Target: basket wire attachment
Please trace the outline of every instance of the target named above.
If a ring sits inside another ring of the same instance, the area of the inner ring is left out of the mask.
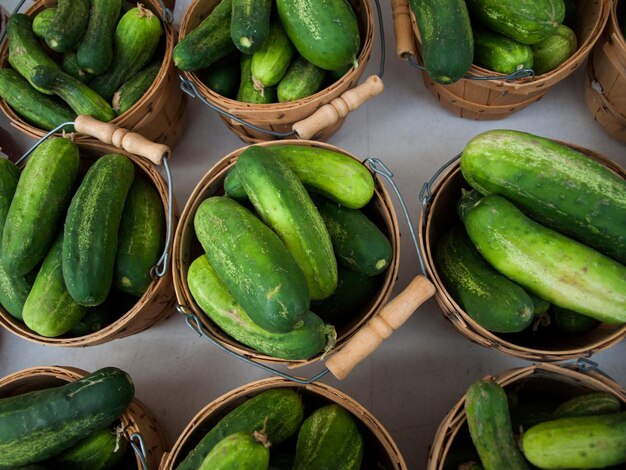
[[[141,464],[142,470],[150,470],[147,461],[147,454],[144,441],[142,436],[140,432],[134,432],[130,437],[129,442],[136,456],[139,460]]]

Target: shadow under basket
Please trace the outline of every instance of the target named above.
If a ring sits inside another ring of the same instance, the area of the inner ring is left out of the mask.
[[[461,174],[460,161],[458,160],[444,172],[432,189],[432,200],[420,217],[420,231],[419,236],[420,250],[425,259],[425,266],[429,277],[437,288],[435,298],[444,315],[462,335],[478,344],[528,361],[557,361],[575,358],[588,357],[597,352],[608,348],[622,340],[626,335],[626,325],[601,324],[591,331],[580,335],[558,337],[552,334],[533,333],[531,327],[523,332],[512,334],[503,334],[490,332],[473,320],[454,299],[446,289],[434,262],[434,251],[440,236],[459,222],[456,206],[461,197],[462,189],[472,189]],[[615,163],[592,151],[569,144],[565,144],[601,163],[621,177],[626,179],[626,172]]]
[[[305,418],[316,408],[332,404],[338,404],[351,413],[356,420],[364,440],[364,453],[362,470],[403,470],[407,468],[398,448],[389,433],[375,417],[360,404],[338,390],[324,384],[316,382],[307,385],[297,384],[287,380],[273,377],[250,383],[234,390],[218,398],[202,409],[185,428],[173,446],[171,452],[165,454],[160,466],[161,470],[173,470],[199,442],[210,429],[217,424],[220,419],[247,400],[267,390],[281,388],[289,388],[298,392],[303,398],[305,409]]]
[[[131,436],[135,433],[140,433],[143,441],[146,461],[149,469],[156,469],[164,453],[169,447],[169,441],[167,435],[151,411],[139,400],[134,399],[119,419],[124,429],[123,436],[131,443]],[[89,374],[85,371],[77,368],[54,366],[41,366],[21,370],[0,379],[0,399],[28,392],[47,388],[60,386],[80,379]],[[144,470],[139,457],[135,456],[137,470]],[[131,445],[128,452],[132,452]]]

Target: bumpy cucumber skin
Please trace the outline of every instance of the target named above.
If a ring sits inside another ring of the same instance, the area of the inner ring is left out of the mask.
[[[68,52],[63,56],[63,60],[61,66],[62,70],[67,74],[87,85],[94,77],[88,73],[84,70],[80,68],[76,58],[76,54],[73,52]]]
[[[241,55],[241,68],[240,83],[236,99],[241,102],[255,104],[267,104],[277,102],[276,87],[265,87],[261,88],[255,85],[251,70],[252,60],[252,56],[248,55]]]
[[[332,333],[332,327],[326,324],[316,315],[310,312],[305,316],[303,325],[287,333],[272,333],[258,326],[235,300],[210,264],[206,255],[202,255],[191,263],[187,275],[188,285],[194,299],[207,316],[220,327],[223,331],[234,339],[264,354],[278,358],[292,360],[309,359],[322,351],[326,344],[327,334]]]
[[[360,47],[360,36],[356,16],[347,0],[277,0],[276,4],[279,17],[291,41],[299,53],[309,61],[321,68],[328,70],[334,70],[339,69],[350,63],[354,63]]]
[[[500,385],[490,380],[480,380],[472,384],[467,391],[464,405],[471,436],[485,470],[529,470],[529,466],[518,449],[514,439],[509,413],[506,394]]]
[[[555,32],[540,42],[531,46],[534,62],[533,67],[536,75],[543,74],[555,69],[575,53],[577,49],[577,38],[574,32],[568,27],[564,25],[560,25]]]
[[[464,150],[461,159],[461,170],[466,181],[483,194],[498,194],[510,200],[537,221],[601,251],[624,264],[626,260],[626,181],[599,163],[574,150],[556,142],[531,134],[509,130],[491,130],[472,138]]]
[[[586,333],[592,330],[600,324],[598,320],[582,314],[566,309],[555,306],[551,306],[550,312],[551,324],[561,333],[572,335],[577,335]]]
[[[281,22],[277,19],[271,23],[268,37],[258,50],[253,54],[251,68],[253,79],[259,82],[263,86],[273,86],[278,84],[285,74],[288,68],[294,52],[294,48],[285,32]]]
[[[122,0],[91,0],[91,8],[87,28],[83,38],[78,47],[77,54],[77,61],[80,67],[92,74],[99,75],[105,73],[113,60],[113,36],[120,14]]]
[[[123,114],[127,111],[137,102],[138,102],[150,87],[158,74],[161,64],[157,62],[145,68],[123,84],[115,93],[112,100],[113,109],[118,116]]]
[[[563,418],[541,423],[529,429],[523,434],[521,444],[524,455],[529,462],[543,469],[553,469],[570,468],[583,469],[600,468],[626,463],[626,413],[622,412],[604,415]]]
[[[241,80],[240,59],[239,54],[234,54],[221,60],[214,64],[201,74],[202,81],[213,91],[227,98],[234,99],[236,97]]]
[[[210,263],[233,296],[257,325],[267,330],[276,333],[287,333],[301,325],[309,309],[310,299],[306,280],[294,258],[277,235],[247,209],[227,197],[211,197],[202,202],[196,212],[194,219],[195,233],[206,253]]]
[[[325,223],[316,207],[303,185],[292,170],[273,155],[270,150],[259,146],[252,146],[243,151],[236,164],[238,173],[247,194],[262,220],[278,235],[295,259],[306,279],[311,300],[321,300],[331,295],[337,287],[337,264],[333,250],[333,244]]]
[[[267,39],[270,31],[270,16],[272,4],[272,0],[232,0],[232,8],[230,29],[230,33],[232,41],[242,54],[253,54],[261,48]]]
[[[563,418],[579,416],[590,416],[614,413],[620,412],[621,407],[621,403],[613,394],[606,392],[593,392],[575,397],[563,403],[554,411],[554,418]]]
[[[32,29],[34,34],[39,38],[43,39],[48,28],[52,20],[56,14],[57,8],[55,7],[51,7],[45,9],[41,11],[33,18]]]
[[[49,25],[44,36],[45,42],[53,51],[63,53],[67,52],[76,47],[84,35],[88,23],[90,11],[90,0],[58,0],[57,11]]]
[[[326,71],[309,62],[302,57],[298,57],[292,62],[277,88],[277,94],[279,102],[286,102],[295,101],[305,98],[314,94],[321,89],[326,73]]]
[[[217,443],[203,461],[198,470],[263,470],[268,468],[269,463],[270,451],[262,443],[258,442],[249,433],[237,432],[226,437]]]
[[[72,447],[53,459],[54,464],[54,468],[62,468],[65,470],[102,470],[114,468],[126,451],[128,447],[128,442],[123,436],[117,437],[115,429],[107,428],[96,431]]]
[[[265,428],[265,433],[269,441],[276,446],[298,432],[304,416],[304,410],[302,400],[296,391],[288,388],[278,388],[265,391],[246,401],[230,412],[214,426],[176,468],[176,470],[196,470],[216,444],[226,437],[237,432],[244,432],[251,433]]]
[[[434,257],[438,272],[446,288],[459,303],[471,318],[487,330],[500,333],[510,333],[522,331],[528,327],[534,318],[534,303],[528,294],[520,287],[491,267],[478,252],[469,239],[463,226],[459,225],[443,235],[436,246]]]
[[[520,43],[505,36],[482,28],[474,28],[474,46],[475,44],[474,62],[478,65],[489,70],[505,74],[510,74],[521,68],[533,68],[533,53],[530,46]]]

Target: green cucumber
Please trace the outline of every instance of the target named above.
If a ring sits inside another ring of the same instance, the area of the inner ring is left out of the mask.
[[[474,247],[462,225],[457,225],[441,237],[436,246],[434,259],[437,270],[447,290],[471,318],[487,330],[500,333],[510,333],[522,331],[532,323],[534,316],[534,303],[528,294],[520,287],[490,266]]]
[[[550,306],[550,303],[544,300],[532,295],[529,295],[532,301],[533,301],[534,311],[535,317],[545,314],[549,310]]]
[[[32,26],[33,31],[36,36],[42,39],[44,38],[49,26],[57,11],[57,7],[51,7],[40,11],[33,19]]]
[[[534,65],[533,67],[536,75],[546,73],[555,69],[572,56],[576,51],[578,46],[576,34],[568,27],[564,25],[560,25],[555,32],[540,42],[532,45],[532,50]]]
[[[69,52],[64,55],[61,67],[63,71],[67,74],[83,83],[88,84],[92,80],[93,76],[88,73],[80,67],[77,61],[75,52]]]
[[[272,4],[272,0],[232,0],[232,8],[230,28],[230,34],[232,41],[242,54],[252,54],[259,50],[263,45],[268,37],[270,29],[270,15]]]
[[[173,51],[174,65],[183,71],[194,71],[208,67],[219,60],[237,51],[230,36],[232,8],[232,0],[222,0],[201,23],[178,42]]]
[[[278,358],[292,360],[308,359],[323,351],[327,343],[327,337],[330,345],[336,335],[332,326],[326,324],[316,315],[312,313],[306,314],[303,325],[287,333],[272,333],[258,326],[247,314],[233,297],[210,264],[205,254],[192,261],[187,274],[188,285],[195,301],[211,320],[227,334],[237,341],[267,355]]]
[[[67,337],[79,337],[88,335],[96,332],[106,327],[114,321],[114,311],[128,311],[120,306],[112,307],[108,297],[105,302],[95,307],[89,308],[81,320],[72,327],[67,333]]]
[[[606,392],[595,392],[584,394],[573,398],[563,403],[554,411],[554,418],[565,418],[579,416],[590,416],[607,414],[620,412],[621,406],[621,402],[613,394]]]
[[[261,219],[279,236],[305,276],[311,300],[321,300],[331,295],[337,287],[337,265],[333,249],[333,244],[325,223],[303,185],[292,170],[266,148],[258,146],[252,146],[245,149],[238,158],[236,166],[245,190]]]
[[[355,64],[360,45],[360,37],[357,19],[348,0],[276,0],[278,14],[287,34],[299,53],[310,62],[323,69],[332,70],[339,69],[350,63]]]
[[[57,5],[57,10],[45,33],[44,39],[46,43],[53,51],[61,53],[69,52],[77,46],[85,33],[89,20],[91,0],[58,0]]]
[[[251,433],[264,429],[268,439],[274,446],[279,444],[298,432],[304,416],[304,410],[301,397],[295,390],[287,388],[278,388],[265,391],[245,401],[225,416],[207,433],[193,450],[176,466],[176,470],[196,470],[207,455],[222,439],[237,432]]]
[[[299,56],[292,62],[283,78],[278,85],[277,90],[278,102],[284,102],[296,101],[317,93],[321,89],[326,73],[326,71],[318,67]]]
[[[78,47],[76,54],[78,63],[81,68],[92,74],[97,75],[105,73],[111,64],[113,59],[113,35],[120,16],[121,6],[122,0],[90,0],[91,6],[87,28],[83,38]]]
[[[273,86],[278,84],[285,74],[288,68],[292,57],[294,53],[294,48],[279,20],[275,19],[270,26],[269,34],[266,40],[252,56],[251,70],[253,79],[262,86]]]
[[[304,421],[299,431],[293,470],[322,470],[326,469],[341,470],[359,470],[363,458],[364,442],[355,419],[351,413],[338,404],[332,404],[317,409]]]
[[[227,98],[233,99],[236,98],[237,92],[241,81],[240,58],[239,54],[233,54],[213,64],[200,75],[203,82],[209,88],[215,92]]]
[[[522,437],[521,445],[524,455],[529,462],[543,469],[552,469],[571,468],[580,469],[603,468],[608,466],[626,463],[626,412],[603,415],[575,417],[558,419],[538,424],[526,431]]]
[[[44,258],[54,240],[71,198],[78,172],[80,159],[78,148],[70,139],[53,137],[40,144],[30,157],[21,175],[7,215],[3,232],[1,254],[3,267],[10,275],[21,276],[27,274]]]
[[[254,437],[248,433],[238,432],[230,435],[219,441],[207,455],[198,469],[199,470],[267,470],[269,464],[270,452],[268,448],[271,443],[267,442],[264,436],[261,438],[264,442],[258,440],[256,431]]]
[[[508,407],[506,394],[500,385],[490,380],[479,380],[471,385],[466,392],[464,406],[471,437],[485,470],[528,470],[529,466],[524,459],[515,442]]]
[[[602,254],[557,232],[532,221],[510,202],[502,197],[494,195],[484,197],[475,202],[472,197],[465,195],[461,202],[461,213],[468,235],[481,254],[492,266],[528,291],[558,306],[578,312],[608,323],[626,323],[626,267]]]
[[[276,87],[259,87],[254,81],[251,70],[252,56],[248,55],[241,55],[241,66],[240,83],[236,98],[237,101],[255,104],[267,104],[277,102]]]
[[[613,257],[622,263],[626,263],[626,181],[598,162],[570,148],[556,142],[530,134],[511,130],[491,130],[472,138],[464,150],[461,159],[461,170],[466,181],[483,194],[498,194],[507,198],[539,222],[572,237]]]
[[[67,288],[73,299],[81,305],[92,306],[102,303],[109,292],[112,282],[118,244],[118,232],[125,200],[134,176],[134,165],[127,157],[117,154],[108,154],[101,157],[89,168],[73,198],[69,207],[65,221],[63,248],[63,274]]]
[[[0,464],[14,467],[40,461],[57,455],[62,451],[76,444],[88,434],[111,424],[121,416],[133,399],[134,387],[131,378],[122,370],[112,367],[107,367],[87,375],[81,379],[61,386],[35,391],[0,399]]]
[[[414,14],[419,29],[424,65],[429,75],[434,81],[444,84],[451,84],[464,77],[471,67],[474,54],[474,40],[467,7],[464,0],[409,0],[410,7]]]
[[[156,78],[161,67],[160,62],[155,62],[138,73],[123,84],[114,94],[112,100],[112,107],[118,116],[123,114],[131,108],[134,104],[140,100],[150,87]]]
[[[121,459],[128,447],[128,441],[114,430],[109,427],[96,431],[69,449],[52,459],[56,468],[62,468],[65,470],[104,470],[114,468]]]
[[[577,335],[586,333],[592,330],[600,324],[598,320],[582,314],[566,309],[555,306],[551,306],[551,322],[559,332],[569,335]]]
[[[489,70],[505,74],[510,74],[522,68],[533,69],[533,52],[530,46],[520,43],[501,34],[480,28],[474,28],[474,45],[475,49],[474,58],[474,63]]]
[[[202,202],[196,211],[194,219],[195,233],[206,253],[210,263],[233,296],[256,324],[269,331],[287,333],[300,326],[308,312],[310,300],[306,279],[293,257],[276,234],[248,210],[234,201],[225,197],[210,197]]]

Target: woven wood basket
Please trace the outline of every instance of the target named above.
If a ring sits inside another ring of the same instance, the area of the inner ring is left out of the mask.
[[[187,97],[180,88],[172,57],[172,52],[177,40],[176,32],[173,26],[161,20],[165,32],[163,61],[157,76],[151,86],[138,102],[133,105],[129,110],[111,121],[115,125],[137,132],[152,141],[172,146],[177,142],[182,135],[187,121]],[[4,100],[0,99],[0,108],[18,130],[34,138],[40,138],[48,132],[35,127],[20,117]],[[39,0],[24,13],[33,18],[40,10],[57,5],[57,0]],[[161,19],[162,11],[158,0],[142,0],[142,4]],[[0,68],[8,67],[8,43],[6,40],[0,48]],[[89,137],[77,135],[77,141],[82,140]]]
[[[496,376],[488,376],[484,378],[494,380],[507,390],[514,390],[521,395],[545,397],[549,396],[565,401],[576,396],[591,392],[604,392],[613,394],[617,399],[626,405],[626,391],[618,384],[597,372],[593,371],[582,373],[578,368],[562,367],[551,364],[539,364],[526,367],[513,369]],[[463,434],[468,435],[466,416],[464,409],[465,397],[463,397],[446,416],[437,430],[429,455],[427,466],[427,470],[443,470],[446,457],[454,443],[455,438]]]
[[[140,433],[144,444],[146,455],[146,460],[149,469],[157,469],[163,454],[170,447],[167,435],[151,411],[139,400],[134,399],[121,417],[121,422],[124,428],[124,436],[130,443],[130,437],[135,433]],[[71,367],[49,366],[41,366],[21,370],[0,379],[0,399],[28,392],[62,385],[68,382],[72,382],[81,378],[88,374],[85,370]],[[139,457],[136,457],[138,470],[143,470]]]
[[[493,80],[482,80],[462,79],[451,85],[442,85],[434,82],[426,72],[422,73],[424,83],[441,105],[458,116],[475,120],[488,120],[501,119],[539,100],[549,89],[572,73],[583,64],[592,48],[600,36],[608,17],[609,9],[609,0],[575,0],[576,8],[576,24],[571,26],[578,39],[579,47],[576,53],[554,70],[536,77],[507,81],[503,79]],[[411,56],[421,62],[419,34],[413,13],[409,9],[408,0],[392,0],[393,15],[396,38],[396,53],[403,60],[408,60]],[[478,77],[504,76],[473,64],[467,75]]]
[[[585,101],[594,118],[605,130],[609,134],[622,142],[626,142],[626,41],[620,28],[619,18],[623,17],[626,13],[626,2],[613,1],[608,22],[603,35],[594,48],[590,56],[587,67],[585,81]]]
[[[307,385],[297,384],[287,380],[274,377],[253,382],[238,388],[220,397],[209,404],[198,413],[185,428],[175,443],[171,451],[165,454],[160,466],[161,470],[173,470],[197,444],[206,433],[224,416],[245,401],[269,389],[288,388],[296,390],[301,394],[306,407],[316,408],[330,404],[339,404],[354,416],[359,424],[364,441],[364,461],[369,463],[368,467],[389,470],[401,470],[408,469],[397,446],[388,432],[376,418],[360,404],[338,390],[324,384],[316,382]]]
[[[364,83],[357,87],[358,82],[370,58],[374,35],[374,18],[369,0],[349,0],[358,19],[361,39],[361,48],[358,58],[359,68],[352,68],[339,80],[330,86],[309,97],[292,102],[267,104],[249,104],[226,98],[209,89],[199,78],[195,72],[183,72],[184,79],[190,81],[201,97],[216,107],[262,129],[284,133],[296,132],[290,137],[325,141],[340,128],[349,112],[354,110],[368,99],[383,92],[383,84],[378,76],[371,76]],[[220,0],[193,0],[181,23],[180,32],[181,39],[196,27],[212,10]],[[245,142],[253,143],[276,139],[277,137],[255,130],[221,114],[221,118],[234,133]]]
[[[528,337],[523,334],[498,334],[488,331],[472,319],[453,298],[446,289],[439,275],[433,258],[436,245],[441,235],[458,221],[456,206],[461,196],[461,188],[470,189],[469,184],[464,180],[460,170],[460,161],[458,160],[443,173],[432,189],[432,200],[420,217],[420,231],[419,236],[420,250],[425,260],[425,266],[429,277],[437,288],[435,298],[445,316],[461,334],[477,344],[529,361],[557,361],[574,358],[588,357],[597,352],[608,348],[622,340],[626,335],[626,325],[617,325],[601,324],[590,332],[573,337]],[[569,144],[565,144],[598,161],[625,179],[626,172],[615,163],[592,151]]]

